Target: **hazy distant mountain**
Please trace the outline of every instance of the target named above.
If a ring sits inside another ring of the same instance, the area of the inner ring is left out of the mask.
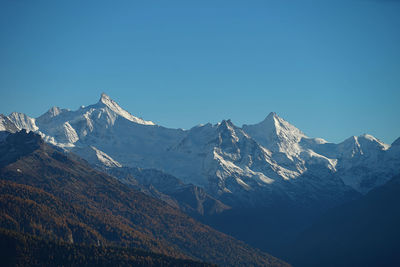
[[[0,227],[28,234],[36,235],[48,240],[62,241],[67,243],[106,246],[123,246],[139,248],[174,257],[195,259],[218,264],[222,266],[244,265],[265,266],[287,266],[283,262],[198,222],[169,205],[130,188],[112,177],[93,169],[81,159],[61,152],[43,142],[39,135],[22,131],[11,135],[0,143]]]
[[[400,197],[400,176],[396,176],[384,185],[373,190],[359,199],[331,210],[306,231],[302,235],[289,250],[287,254],[291,254],[291,260],[295,266],[400,266],[400,248],[399,244],[400,236],[400,215],[399,211]]]

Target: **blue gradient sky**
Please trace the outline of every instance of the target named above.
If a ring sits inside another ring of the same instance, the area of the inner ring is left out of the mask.
[[[101,92],[105,92],[131,113],[167,127],[188,128],[200,123],[215,122],[230,118],[237,125],[256,123],[264,119],[270,111],[274,111],[312,137],[321,137],[334,142],[339,142],[352,135],[369,133],[390,144],[400,135],[400,1],[347,0],[289,1],[206,1],[196,4],[191,1],[62,1],[2,0],[0,4],[0,113],[8,114],[14,110],[36,117],[54,105],[72,109],[97,102]]]

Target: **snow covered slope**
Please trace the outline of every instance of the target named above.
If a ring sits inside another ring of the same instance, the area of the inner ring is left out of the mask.
[[[7,117],[2,114],[0,114],[0,131],[5,131],[9,132],[14,133],[19,130],[11,120]]]
[[[283,153],[291,158],[297,155],[302,151],[298,144],[302,138],[306,137],[305,134],[295,127],[281,118],[275,113],[271,112],[263,121],[257,124],[253,125],[243,125],[243,130],[245,131],[266,148],[274,152],[279,152]]]
[[[287,166],[296,166],[299,172],[305,169],[315,169],[323,166],[333,171],[336,177],[340,177],[345,184],[350,186],[361,193],[365,193],[378,186],[383,184],[394,175],[400,172],[400,153],[390,150],[390,145],[385,144],[373,136],[366,134],[357,137],[353,136],[338,144],[330,143],[320,138],[309,138],[298,129],[273,113],[271,112],[263,122],[253,125],[244,125],[243,129],[253,137],[259,143],[274,152],[278,152],[282,158],[281,162],[285,161]]]
[[[36,131],[39,129],[38,128],[35,123],[35,119],[28,116],[22,113],[13,112],[8,116],[7,117],[18,129],[19,130],[24,129],[28,131]]]
[[[261,201],[273,201],[268,195],[297,201],[306,198],[315,200],[326,197],[329,201],[353,189],[365,193],[386,181],[376,177],[390,177],[400,171],[400,147],[397,143],[390,146],[369,135],[350,138],[339,144],[333,144],[319,138],[309,138],[301,131],[274,113],[270,113],[263,122],[253,125],[245,125],[241,128],[226,120],[214,125],[208,124],[194,127],[189,130],[169,129],[134,116],[122,108],[107,95],[102,94],[98,103],[73,111],[54,107],[41,116],[35,119],[19,113],[13,113],[6,117],[1,117],[0,126],[5,128],[5,121],[10,121],[19,129],[38,132],[45,141],[78,154],[93,164],[109,167],[134,167],[158,169],[171,174],[188,183],[203,187],[209,193],[217,198],[250,202]]]

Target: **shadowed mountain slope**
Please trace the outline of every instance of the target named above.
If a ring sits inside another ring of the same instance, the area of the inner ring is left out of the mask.
[[[104,246],[115,245],[139,248],[175,257],[196,259],[225,266],[239,265],[254,266],[286,266],[287,264],[267,254],[252,248],[247,245],[198,222],[163,202],[152,198],[128,187],[112,177],[93,169],[85,162],[76,157],[66,155],[43,142],[37,135],[32,133],[19,132],[8,136],[5,142],[0,143],[0,176],[1,180],[0,217],[0,227],[40,236],[47,239],[58,240],[75,244],[100,245]]]
[[[230,207],[211,196],[202,188],[191,184],[184,184],[182,181],[175,177],[155,169],[146,169],[123,167],[117,167],[113,168],[101,168],[107,173],[116,177],[123,183],[131,187],[158,199],[162,200],[172,206],[176,207],[195,218],[200,218],[203,216],[211,215],[220,213],[230,209]]]
[[[292,263],[296,266],[400,266],[400,215],[399,211],[400,199],[400,176],[396,176],[384,185],[373,190],[359,199],[331,210],[303,234],[288,251],[291,256]]]

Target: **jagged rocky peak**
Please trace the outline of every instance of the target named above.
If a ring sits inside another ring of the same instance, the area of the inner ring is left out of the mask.
[[[111,109],[111,110],[115,112],[119,112],[123,111],[128,112],[121,107],[120,107],[118,103],[112,99],[107,94],[103,93],[102,93],[100,98],[97,104],[100,106],[104,106],[104,105]]]
[[[134,116],[130,114],[130,113],[119,106],[118,103],[111,99],[107,94],[103,93],[102,92],[99,102],[96,104],[100,106],[105,106],[118,115],[126,119],[139,124],[148,125],[156,125],[151,121],[146,121],[140,118]]]
[[[10,119],[2,114],[0,114],[0,131],[4,131],[13,133],[18,131],[18,129]]]
[[[261,123],[265,122],[263,123],[265,123],[269,121],[275,124],[276,120],[280,118],[279,117],[276,112],[270,112],[266,117]]]
[[[275,130],[277,135],[281,135],[283,137],[287,137],[292,138],[297,141],[299,141],[302,137],[306,137],[306,135],[300,130],[291,124],[280,117],[274,112],[271,112],[262,123],[265,125],[271,125],[273,126]]]
[[[102,94],[101,92],[101,98],[100,96],[99,102],[100,102],[106,105],[117,105],[119,107],[117,103],[110,98],[107,94],[103,92]]]
[[[238,133],[240,133],[234,128],[236,128],[234,124],[232,123],[230,119],[226,120],[222,120],[218,125],[217,128],[219,143],[221,145],[228,146],[235,143],[239,141]]]
[[[223,120],[219,123],[217,124],[217,128],[223,131],[229,130],[227,131],[233,131],[235,127],[235,126],[230,119],[226,120]]]
[[[39,127],[41,123],[45,123],[49,122],[54,118],[58,116],[63,113],[69,111],[66,109],[62,109],[56,106],[53,106],[45,113],[36,119],[36,121]]]
[[[28,131],[34,131],[38,130],[38,127],[36,126],[35,119],[30,117],[23,113],[14,112],[7,116],[9,120],[13,122],[13,124],[19,129],[17,130],[25,129]]]
[[[259,143],[266,148],[272,151],[277,152],[283,152],[292,155],[300,153],[300,148],[298,145],[302,138],[308,138],[305,134],[297,128],[278,116],[275,112],[271,112],[262,122],[252,125],[243,125],[243,130]]]
[[[47,113],[51,116],[49,117],[53,117],[57,116],[62,113],[63,110],[58,107],[54,106],[53,107],[49,109]]]
[[[344,141],[338,145],[339,152],[342,152],[344,156],[345,155],[349,153],[350,153],[351,157],[352,157],[357,154],[359,154],[363,155],[367,152],[368,153],[375,151],[383,150],[387,150],[390,146],[382,142],[373,136],[368,134],[362,134],[364,135],[356,136],[352,136],[348,138]]]
[[[263,121],[257,124],[251,125],[243,125],[243,127],[246,131],[248,130],[258,134],[268,135],[272,138],[272,135],[289,138],[297,140],[307,136],[303,132],[291,124],[280,117],[274,112],[271,112]]]

